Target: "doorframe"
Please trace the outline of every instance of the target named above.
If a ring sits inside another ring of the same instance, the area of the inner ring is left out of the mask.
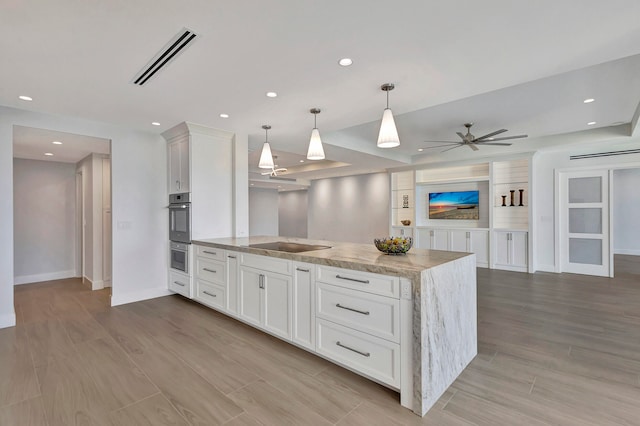
[[[85,262],[85,256],[84,247],[85,243],[84,238],[84,192],[84,178],[82,170],[77,170],[76,173],[76,269],[76,276],[82,278],[84,282]]]
[[[610,277],[614,276],[613,260],[614,252],[614,245],[613,220],[614,214],[613,191],[613,174],[614,170],[634,169],[640,168],[640,161],[635,161],[626,163],[610,163],[596,166],[594,165],[589,166],[567,167],[554,169],[554,261],[555,265],[554,272],[558,273],[562,273],[561,262],[561,238],[560,221],[562,204],[560,197],[560,187],[561,183],[560,178],[560,173],[587,171],[600,171],[604,170],[608,171],[609,177],[609,219],[608,223],[609,241],[610,271]]]

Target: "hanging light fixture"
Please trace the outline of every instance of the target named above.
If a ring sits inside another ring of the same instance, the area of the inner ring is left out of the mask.
[[[310,109],[310,113],[314,114],[314,127],[311,134],[308,151],[307,159],[312,160],[321,160],[325,159],[325,156],[319,132],[317,126],[316,119],[321,110],[317,108]]]
[[[272,127],[269,125],[263,125],[262,127],[265,131],[265,141],[263,145],[258,167],[260,168],[273,169],[274,167],[274,163],[272,155],[270,146],[268,140],[268,131]]]
[[[394,90],[394,85],[390,83],[381,85],[381,89],[387,93],[387,105],[384,111],[381,123],[377,144],[378,148],[391,148],[399,146],[400,144],[399,138],[394,119],[391,109],[389,107],[389,91]]]

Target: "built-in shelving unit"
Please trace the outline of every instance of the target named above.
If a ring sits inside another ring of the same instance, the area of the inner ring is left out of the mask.
[[[391,225],[390,234],[396,236],[413,236],[413,228],[416,222],[415,213],[415,173],[412,169],[411,171],[396,172],[391,174]],[[401,221],[406,220],[411,221],[409,225],[403,225]]]
[[[528,199],[529,191],[529,160],[525,158],[516,160],[493,162],[492,167],[493,201],[493,229],[521,230],[528,230],[529,218],[529,203]],[[503,206],[503,196],[505,201]]]

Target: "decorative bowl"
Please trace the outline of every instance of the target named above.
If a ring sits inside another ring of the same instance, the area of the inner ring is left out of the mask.
[[[394,255],[399,254],[404,254],[409,251],[412,246],[412,237],[394,237],[392,236],[387,238],[374,239],[374,243],[377,249],[382,252],[386,254],[390,254]]]
[[[407,226],[409,226],[411,224],[411,220],[401,220],[402,225]]]

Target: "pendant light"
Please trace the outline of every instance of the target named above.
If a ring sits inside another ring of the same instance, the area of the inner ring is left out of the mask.
[[[389,91],[394,90],[394,85],[390,83],[381,85],[381,89],[387,93],[387,105],[384,111],[381,123],[377,144],[378,148],[391,148],[399,146],[400,144],[399,138],[394,119],[391,109],[389,107]]]
[[[310,113],[314,114],[314,127],[311,134],[308,151],[307,158],[309,160],[321,160],[325,159],[325,156],[319,132],[317,126],[316,119],[321,110],[317,108],[310,109]]]
[[[262,127],[265,131],[265,142],[264,142],[258,166],[259,168],[272,169],[274,168],[274,163],[272,155],[270,146],[268,140],[268,131],[272,127],[269,125],[263,125]]]

